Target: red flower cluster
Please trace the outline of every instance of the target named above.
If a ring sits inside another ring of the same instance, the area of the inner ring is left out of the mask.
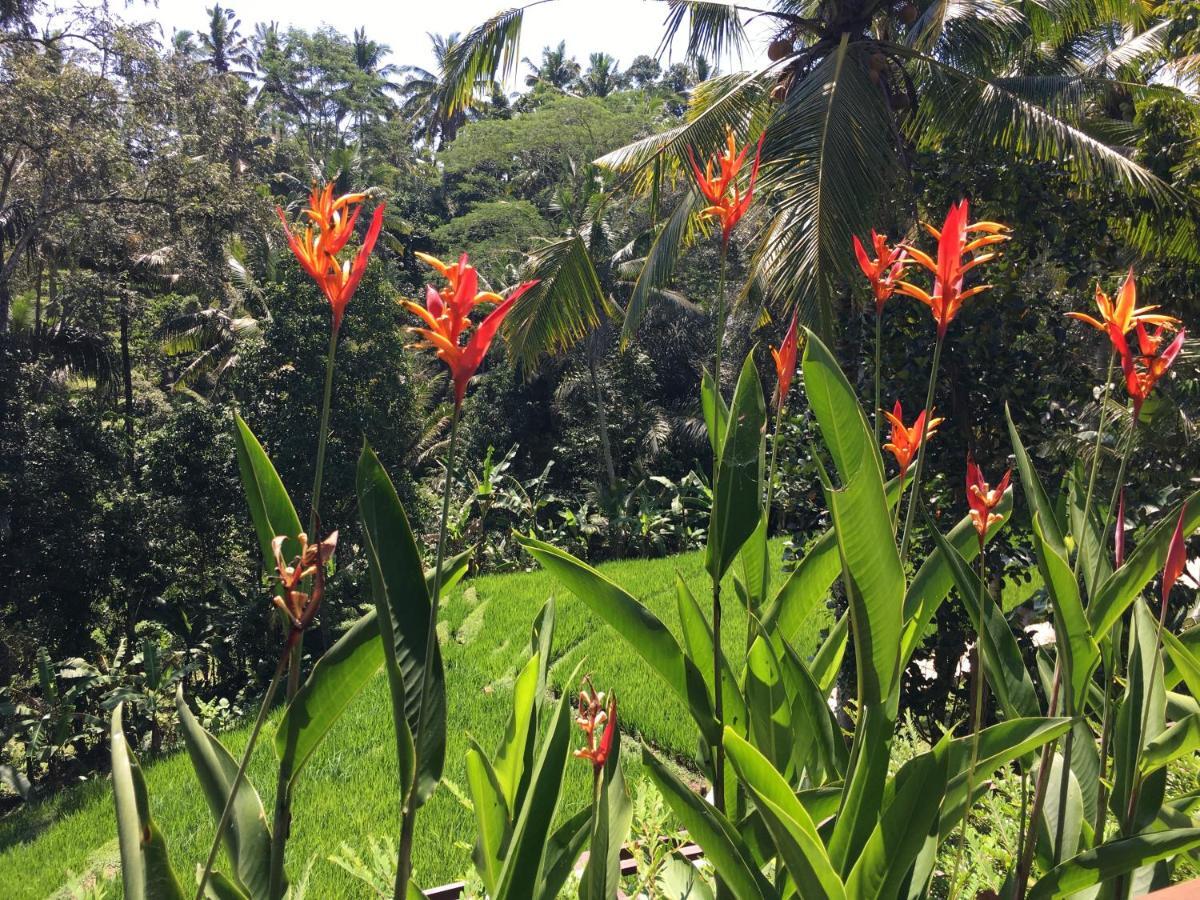
[[[977,532],[981,549],[991,524],[1000,522],[1003,516],[993,511],[1000,503],[1010,483],[1012,470],[1007,471],[998,485],[993,490],[984,479],[982,472],[971,455],[968,455],[966,485],[971,520]]]
[[[903,412],[901,403],[897,399],[892,412],[883,411],[891,427],[890,442],[884,445],[883,449],[892,453],[899,467],[899,474],[902,479],[923,442],[934,436],[937,428],[945,419],[939,417],[930,419],[926,430],[926,409],[920,412],[911,428],[905,426],[903,422]]]
[[[770,347],[777,374],[777,389],[775,393],[774,401],[777,409],[781,409],[786,401],[795,370],[798,347],[798,308],[794,313],[784,339],[779,348]]]
[[[338,534],[335,530],[318,544],[309,544],[307,535],[302,533],[297,536],[302,552],[289,564],[283,557],[282,548],[287,536],[276,536],[272,542],[278,576],[282,593],[273,598],[273,602],[287,617],[291,625],[288,642],[291,646],[307,627],[320,607],[324,586],[324,568],[335,552]],[[313,579],[312,594],[302,591],[302,582],[309,577]]]
[[[875,254],[875,259],[870,258],[857,235],[853,235],[853,246],[860,268],[870,283],[875,302],[877,315],[882,313],[883,306],[898,288],[900,278],[908,264],[907,252],[903,246],[889,247],[885,236],[880,235],[872,228],[870,236]]]
[[[699,188],[710,205],[701,212],[701,216],[717,218],[721,223],[723,244],[728,244],[732,230],[745,214],[751,203],[760,163],[761,153],[765,132],[759,138],[747,187],[743,195],[738,184],[738,176],[748,154],[749,143],[738,152],[732,127],[726,126],[726,151],[707,160],[704,171],[699,168],[692,147],[688,148],[689,159]],[[719,174],[714,175],[714,161],[718,166]]]
[[[1133,402],[1134,421],[1138,419],[1142,406],[1153,390],[1158,381],[1165,376],[1183,347],[1186,331],[1181,329],[1172,342],[1160,353],[1159,348],[1165,337],[1166,326],[1160,325],[1152,335],[1147,333],[1143,322],[1137,321],[1136,326],[1139,354],[1132,354],[1125,336],[1114,323],[1108,326],[1110,339],[1120,355],[1122,368],[1125,377],[1127,390]]]
[[[580,692],[579,699],[579,713],[576,722],[586,736],[586,746],[573,752],[575,757],[590,761],[597,772],[604,767],[611,752],[614,737],[617,726],[616,701],[615,695],[606,699],[604,692],[596,692],[588,680]],[[597,742],[597,729],[602,729],[602,733]]]

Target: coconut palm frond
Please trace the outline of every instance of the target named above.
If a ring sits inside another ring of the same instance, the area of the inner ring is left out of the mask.
[[[1146,63],[1161,58],[1166,50],[1171,28],[1175,23],[1171,20],[1166,20],[1133,36],[1103,53],[1092,63],[1088,70],[1090,74],[1100,75],[1113,74],[1127,67]]]
[[[441,105],[447,114],[468,110],[477,91],[481,86],[508,79],[515,73],[519,58],[519,43],[525,6],[501,11],[475,28],[464,38],[448,49],[442,63]]]
[[[1184,262],[1195,264],[1200,263],[1200,244],[1196,239],[1196,226],[1194,216],[1179,215],[1173,212],[1165,214],[1161,211],[1153,213],[1143,213],[1128,221],[1115,220],[1112,224],[1115,233],[1135,251],[1145,257]]]
[[[1174,189],[1145,168],[1047,108],[1005,87],[1001,80],[974,75],[925,54],[902,49],[922,72],[925,94],[914,123],[925,145],[930,147],[942,137],[952,134],[979,141],[982,145],[1002,148],[1026,158],[1061,161],[1079,176],[1081,189],[1086,191],[1091,181],[1122,187],[1131,194],[1165,202],[1175,198]]]
[[[543,356],[568,349],[598,325],[603,318],[611,314],[611,305],[604,295],[594,264],[582,235],[574,234],[549,244],[531,254],[523,271],[523,278],[540,280],[516,304],[505,320],[504,333],[513,355],[527,371],[533,371]]]
[[[859,49],[843,37],[839,46],[795,86],[768,126],[763,150],[762,191],[776,199],[774,216],[764,231],[753,261],[753,272],[773,293],[766,299],[778,307],[798,305],[803,323],[827,334],[832,328],[832,301],[834,285],[851,277],[851,235],[865,234],[874,221],[886,186],[894,184],[899,161],[882,95],[870,79]]]
[[[701,196],[693,189],[689,189],[684,194],[672,215],[662,225],[646,257],[627,304],[622,332],[622,346],[626,346],[633,337],[655,292],[667,284],[683,251],[689,243],[689,233],[694,234],[694,229],[689,231],[689,223],[694,223],[696,214],[701,208]]]
[[[746,33],[734,2],[698,2],[694,0],[669,0],[669,10],[664,26],[664,35],[658,51],[660,58],[668,51],[686,19],[688,27],[687,55],[692,58],[703,58],[717,60],[727,53],[740,55],[748,43]]]

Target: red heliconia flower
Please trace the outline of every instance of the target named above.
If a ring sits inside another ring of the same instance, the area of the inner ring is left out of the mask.
[[[1069,312],[1065,314],[1106,333],[1113,328],[1118,329],[1122,335],[1127,334],[1138,324],[1145,323],[1164,328],[1176,329],[1180,326],[1179,320],[1169,315],[1153,313],[1159,306],[1136,307],[1136,287],[1134,270],[1130,268],[1125,279],[1120,288],[1115,302],[1103,293],[1098,282],[1095,291],[1095,300],[1101,318],[1098,320],[1089,315],[1079,312]]]
[[[870,235],[875,257],[871,260],[857,235],[852,235],[855,254],[861,270],[870,282],[875,302],[877,314],[881,314],[884,305],[897,288],[899,279],[908,263],[907,254],[903,246],[889,248],[885,236],[880,235],[872,228]]]
[[[617,727],[617,707],[615,695],[609,696],[606,703],[605,692],[596,692],[588,680],[579,696],[579,713],[576,722],[586,736],[586,746],[574,752],[574,757],[591,761],[596,772],[603,768],[610,756]],[[596,740],[596,730],[603,727],[599,741]]]
[[[353,193],[334,198],[332,182],[319,188],[314,184],[310,194],[309,205],[303,212],[310,222],[299,237],[292,230],[282,209],[277,206],[277,213],[283,225],[289,247],[304,269],[323,291],[331,306],[334,331],[339,328],[347,305],[359,284],[382,227],[384,210],[383,203],[377,206],[362,245],[353,259],[339,260],[337,254],[342,251],[352,235],[366,193]]]
[[[745,214],[751,203],[760,163],[761,153],[765,132],[759,138],[749,180],[743,195],[738,184],[738,176],[748,154],[749,143],[738,152],[732,127],[726,126],[726,151],[707,160],[705,169],[701,171],[692,148],[688,148],[689,159],[699,188],[710,205],[700,212],[700,216],[718,218],[722,227],[722,243],[727,246],[733,228]],[[719,174],[715,175],[713,169],[715,161],[719,169]]]
[[[974,267],[996,257],[993,251],[974,256],[976,250],[1008,240],[1008,226],[994,222],[980,222],[968,224],[968,201],[964,199],[956,205],[952,204],[942,228],[938,230],[923,222],[925,229],[938,240],[937,262],[925,253],[909,245],[904,248],[914,260],[932,273],[934,278],[932,295],[906,281],[897,282],[897,290],[917,299],[929,307],[936,321],[939,339],[943,337],[950,324],[958,314],[964,300],[990,288],[990,285],[980,285],[964,291],[962,287],[965,274]],[[973,232],[983,232],[984,236],[968,241],[968,235]]]
[[[1114,536],[1114,557],[1115,567],[1119,568],[1123,565],[1125,554],[1125,516],[1124,489],[1119,492],[1119,499]]]
[[[883,411],[891,427],[890,442],[883,445],[883,449],[892,453],[899,467],[899,475],[903,478],[921,446],[923,439],[926,441],[934,436],[938,426],[945,420],[941,418],[931,418],[927,427],[925,422],[927,413],[924,409],[916,418],[911,428],[905,426],[903,420],[903,411],[901,402],[897,399],[892,412]]]
[[[301,551],[290,564],[282,555],[283,544],[289,538],[281,535],[273,538],[271,542],[282,592],[273,598],[273,602],[287,617],[291,626],[288,641],[291,646],[307,627],[320,607],[323,594],[325,565],[335,552],[338,532],[334,531],[318,544],[309,544],[305,532],[298,535]],[[309,577],[313,579],[312,594],[302,591],[302,582]]]
[[[1159,348],[1164,337],[1164,326],[1159,326],[1153,335],[1147,333],[1142,322],[1137,322],[1136,327],[1140,353],[1135,356],[1130,349],[1126,338],[1117,325],[1109,324],[1109,337],[1121,357],[1122,370],[1125,376],[1127,390],[1132,400],[1134,421],[1138,419],[1141,408],[1152,392],[1157,382],[1166,375],[1182,348],[1185,340],[1186,330],[1180,330],[1172,342],[1160,353]]]
[[[789,327],[779,348],[770,347],[777,374],[777,389],[775,393],[774,401],[777,409],[781,409],[786,401],[795,371],[798,348],[798,308],[793,314]]]
[[[1163,613],[1165,614],[1170,593],[1175,583],[1183,571],[1186,563],[1185,546],[1183,528],[1187,509],[1186,505],[1181,509],[1179,518],[1171,540],[1163,572],[1162,595]]]
[[[1000,521],[1004,516],[993,511],[1001,503],[1004,494],[1009,486],[1012,472],[1011,468],[1006,472],[1001,481],[994,490],[984,479],[982,472],[970,454],[968,454],[967,465],[966,486],[971,520],[977,532],[981,549],[988,530],[992,524]]]
[[[409,328],[423,340],[450,369],[455,391],[456,408],[460,408],[469,382],[480,366],[502,322],[520,296],[535,285],[538,281],[528,281],[515,288],[506,299],[494,292],[478,292],[478,275],[464,252],[457,264],[449,265],[425,254],[416,254],[420,259],[433,267],[448,280],[449,286],[441,292],[427,285],[425,306],[406,300],[401,301],[404,306],[423,320],[426,327]],[[498,305],[475,327],[469,317],[474,307],[485,302]],[[464,345],[461,340],[465,332],[472,332]]]

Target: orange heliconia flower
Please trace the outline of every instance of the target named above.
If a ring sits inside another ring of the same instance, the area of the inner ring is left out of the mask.
[[[777,409],[781,409],[786,401],[795,370],[798,347],[798,308],[794,312],[789,327],[779,348],[770,347],[777,374],[777,389],[775,393],[774,400]]]
[[[366,193],[353,193],[334,198],[332,182],[320,188],[314,183],[304,214],[309,221],[301,236],[293,232],[282,209],[277,206],[277,213],[283,225],[289,247],[304,269],[322,290],[331,305],[334,331],[339,328],[345,309],[365,271],[368,260],[382,227],[384,203],[377,206],[362,245],[353,259],[339,260],[337,255],[342,251],[352,235]]]
[[[991,285],[980,285],[964,291],[962,287],[965,274],[974,267],[996,257],[993,251],[974,256],[976,250],[1008,240],[1008,226],[994,222],[980,222],[968,224],[968,201],[964,199],[959,204],[952,204],[940,231],[923,222],[925,229],[938,240],[938,253],[936,262],[927,254],[909,245],[904,248],[915,261],[931,272],[934,278],[932,295],[906,281],[897,282],[897,291],[917,299],[929,307],[936,321],[939,340],[943,337],[950,324],[958,314],[964,300],[987,289]],[[983,232],[984,236],[968,241],[968,235],[973,232]]]
[[[933,437],[937,428],[945,419],[939,417],[930,419],[926,428],[926,411],[922,410],[915,420],[911,428],[905,426],[903,420],[903,411],[901,402],[897,399],[892,412],[883,411],[891,427],[890,443],[883,445],[883,449],[892,453],[899,467],[899,475],[903,478],[921,446],[923,441]]]
[[[876,257],[871,260],[857,235],[852,235],[854,251],[861,270],[870,282],[875,302],[877,315],[881,313],[884,305],[897,288],[899,279],[908,263],[906,249],[901,245],[889,249],[885,236],[877,234],[873,228],[869,234]]]
[[[320,607],[324,586],[324,566],[335,552],[338,534],[336,530],[318,544],[309,544],[305,532],[298,535],[301,552],[290,564],[282,556],[282,548],[287,536],[276,536],[272,541],[278,577],[281,585],[281,593],[273,598],[273,602],[287,617],[291,626],[288,643],[293,644],[311,621]],[[312,594],[304,592],[301,588],[303,580],[313,578]]]
[[[1135,356],[1130,350],[1126,337],[1116,324],[1110,324],[1108,330],[1110,339],[1120,355],[1128,393],[1132,399],[1134,420],[1138,419],[1142,406],[1153,390],[1158,381],[1166,375],[1182,348],[1187,330],[1180,330],[1173,341],[1160,354],[1158,350],[1164,337],[1165,327],[1160,325],[1153,335],[1147,333],[1142,322],[1136,322],[1136,328],[1140,354]]]
[[[970,508],[970,518],[977,532],[981,549],[989,527],[1003,518],[1002,514],[992,512],[1000,503],[1010,483],[1012,472],[1011,468],[1007,471],[996,488],[992,489],[984,479],[981,470],[970,454],[968,454],[966,484],[968,501]]]
[[[1164,617],[1166,611],[1169,595],[1175,583],[1183,571],[1186,563],[1185,544],[1183,530],[1187,507],[1184,503],[1171,540],[1164,568],[1162,586],[1162,605]]]
[[[738,176],[748,154],[749,143],[738,152],[732,127],[726,126],[726,151],[707,160],[705,170],[701,171],[692,148],[688,148],[689,159],[700,190],[710,205],[700,212],[700,216],[717,218],[722,224],[722,243],[727,245],[733,228],[749,209],[760,164],[761,150],[765,134],[760,135],[747,187],[743,195],[738,184]],[[714,161],[719,169],[719,174],[714,175]]]
[[[405,307],[423,320],[426,327],[409,328],[423,340],[450,369],[455,391],[456,407],[461,407],[468,384],[482,362],[503,320],[520,296],[535,285],[538,281],[528,281],[515,288],[506,299],[493,292],[478,292],[478,272],[469,264],[467,254],[462,254],[457,264],[446,264],[429,255],[418,253],[418,257],[439,272],[449,282],[448,287],[440,292],[431,286],[427,286],[425,307],[408,300],[401,301]],[[485,302],[498,305],[475,327],[469,317],[474,307]],[[472,332],[464,345],[460,340],[466,332]]]
[[[587,742],[585,747],[575,751],[573,755],[577,758],[589,760],[597,772],[603,768],[611,752],[617,725],[617,707],[615,694],[606,699],[605,692],[595,692],[589,680],[579,694],[579,713],[576,719],[576,723],[584,733]],[[597,742],[596,731],[602,728],[602,732]]]
[[[1169,315],[1153,313],[1160,306],[1149,306],[1136,308],[1136,288],[1134,271],[1131,267],[1120,288],[1115,302],[1103,293],[1098,282],[1095,291],[1095,301],[1100,314],[1100,320],[1081,312],[1067,312],[1067,316],[1072,317],[1106,333],[1114,326],[1123,334],[1128,334],[1137,324],[1142,323],[1173,329],[1180,326],[1179,320]]]

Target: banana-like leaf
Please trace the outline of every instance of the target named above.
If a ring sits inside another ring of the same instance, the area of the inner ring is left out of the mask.
[[[205,897],[211,900],[249,900],[249,895],[234,882],[222,873],[213,870],[209,875],[208,880],[205,885]],[[198,881],[201,872],[201,868],[198,864],[196,876]]]
[[[1050,900],[1054,898],[1067,897],[1094,885],[1109,883],[1118,877],[1161,860],[1168,859],[1200,845],[1200,828],[1182,828],[1136,835],[1108,841],[1061,864],[1036,882],[1028,894],[1029,900]]]
[[[257,792],[244,774],[235,798],[230,820],[223,836],[224,845],[232,865],[237,884],[252,898],[267,897],[270,878],[271,838],[263,805]],[[181,683],[177,688],[176,703],[181,733],[194,770],[215,822],[220,822],[239,765],[218,739],[202,727],[186,704]]]
[[[863,706],[860,710],[850,756],[852,765],[847,772],[840,809],[828,842],[829,857],[839,875],[848,876],[878,822],[880,813],[879,802],[884,793],[895,726],[895,715],[882,704]]]
[[[151,816],[145,781],[135,756],[129,748],[123,731],[123,702],[114,707],[111,718],[110,744],[114,796],[124,895],[129,900],[183,900],[184,895],[169,862],[165,838]]]
[[[643,760],[647,773],[676,817],[686,829],[690,837],[704,850],[705,856],[719,872],[723,883],[737,900],[765,900],[774,893],[762,875],[752,865],[749,851],[733,826],[722,814],[689,789],[647,748],[643,746]],[[727,729],[726,735],[734,733]]]
[[[1086,818],[1081,788],[1071,768],[1066,763],[1061,753],[1053,754],[1042,813],[1038,826],[1041,838],[1038,844],[1038,855],[1047,869],[1053,866],[1052,857],[1069,858],[1075,856],[1080,846],[1081,830]],[[1061,836],[1059,832],[1060,815],[1062,824]],[[1064,789],[1063,780],[1065,776],[1067,782]]]
[[[802,364],[806,393],[841,482],[841,488],[826,487],[843,562],[844,576],[851,601],[851,623],[858,666],[859,688],[864,705],[881,704],[889,697],[898,675],[905,581],[893,532],[883,480],[882,460],[852,388],[827,347],[809,331]]]
[[[1069,480],[1068,519],[1087,598],[1094,597],[1098,586],[1111,575],[1112,569],[1108,553],[1103,545],[1103,529],[1094,495],[1085,520],[1085,508],[1088,500],[1083,460],[1079,459],[1073,466]]]
[[[1166,765],[1175,760],[1197,752],[1200,748],[1200,716],[1190,715],[1173,724],[1146,744],[1140,760],[1140,767],[1143,774],[1151,772]]]
[[[785,684],[780,660],[767,640],[758,639],[754,642],[748,655],[745,676],[746,701],[750,714],[750,731],[755,745],[777,769],[788,774],[796,741],[791,713],[791,704]]]
[[[289,561],[300,553],[298,536],[303,529],[298,516],[282,482],[264,449],[243,419],[235,413],[234,437],[240,476],[262,553],[265,573],[274,573],[276,564],[272,544],[273,538],[286,535],[282,548],[283,557]]]
[[[1111,575],[1099,588],[1088,609],[1093,634],[1098,637],[1106,635],[1151,579],[1161,571],[1166,559],[1172,535],[1180,515],[1180,507],[1175,507],[1158,522],[1125,560],[1124,564]],[[1183,532],[1186,536],[1200,527],[1200,490],[1183,501],[1187,511],[1184,516]]]
[[[473,739],[469,739],[470,746],[466,754],[467,781],[476,822],[476,841],[472,854],[476,869],[489,895],[494,896],[511,830],[511,821],[503,791],[493,767],[484,752]]]
[[[699,194],[690,187],[682,196],[671,216],[662,224],[647,254],[645,262],[632,290],[626,308],[621,337],[622,347],[627,346],[634,336],[652,299],[659,290],[667,286],[687,240],[689,223],[701,207]]]
[[[663,622],[619,586],[590,566],[551,544],[523,537],[518,540],[534,558],[621,636],[686,704],[707,741],[714,744],[719,735],[704,677],[683,651]]]
[[[1194,626],[1178,636],[1164,629],[1163,635],[1164,645],[1168,655],[1168,663],[1164,677],[1164,683],[1168,689],[1174,688],[1183,680],[1194,697],[1200,697],[1200,626]]]
[[[712,507],[705,561],[707,570],[714,579],[722,578],[746,541],[750,538],[762,517],[762,493],[766,411],[762,387],[751,351],[743,364],[730,409],[728,422],[715,470]]]
[[[1143,748],[1165,729],[1165,695],[1155,648],[1157,623],[1143,603],[1136,603],[1133,610],[1133,626],[1129,630],[1126,689],[1117,712],[1114,740],[1112,807],[1126,831],[1130,830],[1129,814],[1131,793],[1144,781],[1140,777],[1139,762]],[[1138,807],[1134,811],[1134,821],[1140,821],[1153,799],[1143,787],[1138,793]],[[1162,804],[1153,802],[1154,811]]]
[[[525,772],[527,758],[531,760],[530,747],[536,741],[537,708],[539,675],[545,664],[540,653],[535,653],[520,672],[514,685],[513,708],[508,721],[505,734],[495,760],[495,774],[508,816],[515,816],[519,801],[519,791]]]
[[[569,817],[551,834],[547,844],[542,875],[535,896],[541,898],[560,897],[562,887],[572,872],[591,833],[591,806],[587,805]]]
[[[784,777],[757,748],[726,728],[724,742],[726,751],[739,776],[753,796],[778,852],[780,861],[786,868],[801,897],[846,897],[846,891],[829,858],[813,820]]]
[[[761,613],[770,584],[770,568],[768,546],[768,521],[769,511],[764,508],[763,513],[758,524],[748,540],[744,544],[738,556],[739,568],[734,571],[740,578],[740,583],[745,592],[748,614],[757,618]]]
[[[860,898],[885,898],[898,896],[931,831],[935,831],[940,809],[947,785],[949,744],[942,740],[932,750],[911,759],[900,768],[895,777],[894,794],[846,881],[847,895]]]
[[[942,560],[947,563],[957,584],[960,598],[966,607],[979,638],[984,673],[1006,718],[1010,720],[1025,716],[1036,717],[1042,712],[1035,690],[1018,645],[1006,620],[987,591],[983,590],[978,574],[972,571],[957,549],[932,524],[930,529]],[[1006,494],[1011,509],[1011,491]]]
[[[1100,650],[1092,635],[1088,620],[1080,600],[1078,583],[1065,554],[1060,552],[1045,535],[1045,527],[1039,512],[1033,512],[1034,546],[1039,568],[1051,597],[1058,640],[1056,646],[1061,658],[1065,683],[1070,688],[1066,695],[1068,713],[1077,714],[1083,711],[1092,677],[1100,660]]]
[[[791,717],[793,724],[792,755],[796,762],[798,772],[806,768],[810,781],[819,784],[823,772],[830,778],[842,778],[848,762],[847,749],[838,724],[826,701],[826,695],[811,671],[791,646],[776,635],[774,639],[791,700]]]
[[[703,675],[712,697],[713,647],[712,631],[690,589],[681,576],[676,573],[676,604],[683,634],[686,655]],[[737,678],[734,674],[727,653],[721,655],[722,678],[723,724],[734,728],[740,734],[745,734],[749,719],[744,698]]]
[[[830,695],[839,672],[848,640],[850,615],[847,611],[836,623],[814,657],[810,670],[825,697]]]
[[[495,896],[507,900],[533,900],[539,881],[543,875],[549,836],[560,803],[562,782],[570,752],[572,735],[570,709],[571,692],[565,691],[559,699],[548,732],[543,741],[520,812],[516,817],[511,840],[499,878]],[[578,665],[566,683],[575,684],[579,670]]]
[[[396,737],[402,799],[408,799],[410,811],[423,805],[441,779],[446,745],[446,695],[441,653],[435,637],[430,645],[431,603],[420,556],[405,512],[389,476],[370,447],[365,444],[359,458],[356,481],[359,509],[390,693]],[[425,683],[426,657],[432,653],[429,683]]]
[[[384,661],[384,648],[379,636],[377,610],[371,610],[360,618],[318,660],[307,680],[293,698],[276,729],[274,742],[277,758],[287,761],[293,781],[351,702],[380,670]],[[474,550],[470,548],[443,562],[442,590],[449,590],[466,572]],[[425,572],[426,589],[432,590],[433,569]]]
[[[618,729],[615,733],[602,775],[601,788],[589,848],[589,857],[580,886],[580,900],[607,900],[617,896],[621,883],[621,849],[628,836],[633,814],[633,805],[620,767],[620,733]]]
[[[1063,523],[1059,519],[1056,510],[1035,470],[1018,431],[1010,410],[1006,404],[1005,412],[1010,438],[1016,459],[1022,490],[1030,509],[1031,518],[1036,513],[1040,518],[1045,540],[1062,556],[1066,555]]]
[[[729,409],[711,373],[704,368],[701,381],[701,399],[702,411],[714,459],[718,458],[723,446],[729,415]]]

